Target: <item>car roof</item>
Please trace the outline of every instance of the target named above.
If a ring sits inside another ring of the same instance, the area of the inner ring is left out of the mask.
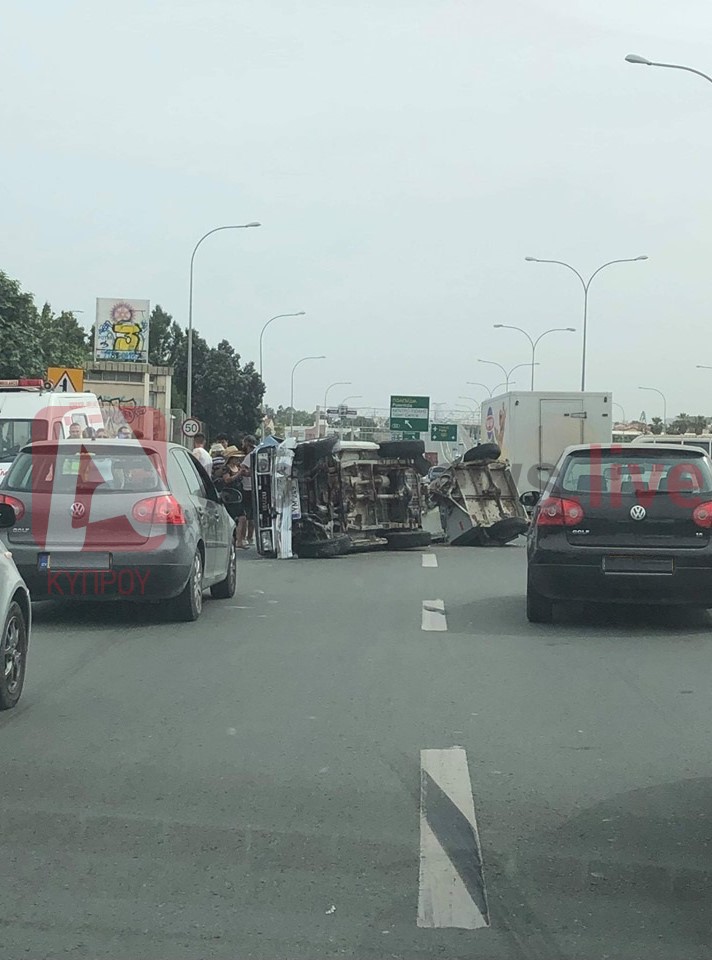
[[[29,452],[58,449],[67,450],[77,450],[83,447],[92,452],[100,449],[104,450],[108,449],[121,451],[160,448],[175,448],[186,449],[180,444],[165,441],[148,439],[138,440],[134,438],[127,439],[105,438],[94,439],[90,438],[82,438],[70,439],[61,439],[36,441],[21,447],[20,452]]]
[[[705,456],[705,452],[701,447],[696,450],[693,444],[657,443],[634,443],[627,444],[611,443],[609,444],[584,444],[568,446],[563,452],[562,457],[573,454],[593,451],[610,453],[623,454],[629,449],[633,449],[637,455],[648,451],[653,454],[659,454],[661,450],[679,453],[683,450],[687,454],[692,446],[693,451]]]

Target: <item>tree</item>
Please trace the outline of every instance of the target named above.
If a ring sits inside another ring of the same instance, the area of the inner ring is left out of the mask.
[[[216,348],[210,348],[205,340],[194,329],[193,336],[193,384],[192,413],[199,419],[207,423],[210,433],[226,432],[230,437],[240,433],[254,433],[258,426],[264,385],[251,362],[241,368],[239,355],[228,341],[222,340]],[[187,338],[180,346],[174,372],[174,404],[187,379]]]
[[[663,423],[662,418],[658,417],[652,417],[652,423],[650,429],[651,433],[655,435],[660,435],[663,431]]]
[[[689,426],[691,418],[689,414],[682,412],[672,422],[669,432],[675,434],[683,434],[689,432]]]
[[[19,284],[0,270],[0,378],[15,378],[23,376],[44,377],[46,372],[40,336],[38,314],[32,295],[22,291]]]
[[[295,409],[293,422],[295,426],[313,426],[315,422],[315,412],[311,412]],[[280,405],[274,415],[275,424],[285,427],[291,423],[292,415],[292,408]]]
[[[149,330],[149,363],[161,366],[175,366],[181,347],[187,336],[180,326],[160,305],[156,305],[150,315]]]
[[[697,435],[704,433],[707,429],[707,418],[703,415],[697,415],[691,418],[690,425],[693,432]]]
[[[39,316],[38,327],[44,362],[44,370],[50,366],[57,366],[81,368],[90,360],[91,354],[90,337],[71,312],[63,311],[57,316],[53,312],[49,303],[45,303]]]

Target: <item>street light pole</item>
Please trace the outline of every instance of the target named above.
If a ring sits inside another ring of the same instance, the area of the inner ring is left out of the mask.
[[[505,377],[505,389],[507,393],[509,391],[510,379],[512,373],[518,368],[536,365],[539,364],[525,363],[517,364],[508,371],[507,372],[506,368],[497,362],[481,359],[477,361],[484,363],[497,366],[503,373]]]
[[[560,260],[536,258],[528,256],[524,259],[529,262],[548,263],[562,265],[574,273],[581,282],[584,292],[583,333],[581,387],[581,391],[585,391],[586,369],[587,332],[588,293],[590,285],[595,276],[608,266],[620,263],[630,263],[649,259],[646,254],[636,257],[611,260],[598,267],[586,281],[581,273],[569,263]]]
[[[494,328],[510,329],[519,331],[527,338],[531,346],[532,351],[531,376],[531,391],[534,391],[535,366],[537,365],[535,359],[536,349],[541,339],[547,335],[554,332],[575,332],[575,328],[570,327],[564,328],[551,328],[545,331],[534,340],[529,333],[521,327],[504,324],[493,324]]]
[[[617,402],[613,402],[613,406],[619,408],[622,414],[623,422],[627,424],[628,422],[626,415],[625,410],[621,404]]]
[[[291,414],[290,419],[290,436],[293,435],[294,419],[294,378],[295,372],[299,365],[309,360],[325,359],[325,355],[321,355],[317,356],[307,356],[302,358],[295,363],[292,369],[291,376],[290,405]]]
[[[187,336],[187,379],[186,402],[186,413],[189,418],[192,414],[192,364],[193,334],[193,288],[194,260],[198,249],[205,239],[214,233],[225,230],[250,228],[260,226],[260,222],[251,222],[246,224],[236,225],[228,225],[215,228],[205,233],[198,241],[193,250],[190,261],[189,298],[188,331]]]
[[[487,391],[489,397],[493,397],[493,392],[488,386],[484,384],[479,382],[475,382],[467,381],[467,385],[472,385],[480,387]]]
[[[682,65],[651,61],[643,57],[633,54],[629,54],[624,58],[628,63],[682,70],[683,71],[692,73],[702,77],[712,83],[712,77],[703,72],[693,68]]]
[[[328,394],[333,387],[340,385],[350,385],[353,383],[350,381],[338,381],[330,384],[326,387],[324,395],[324,401],[323,410],[325,422],[325,427],[324,436],[326,436],[327,428],[326,414],[327,406],[327,400]],[[318,434],[321,435],[321,430]]]
[[[642,386],[640,386],[639,389],[644,390],[655,392],[662,398],[663,404],[663,432],[667,431],[666,430],[667,418],[667,406],[665,394],[657,388]]]
[[[306,311],[299,311],[299,312],[276,315],[270,318],[263,326],[260,333],[259,344],[259,371],[260,379],[262,379],[263,373],[263,337],[266,330],[273,321],[280,318],[304,316]]]

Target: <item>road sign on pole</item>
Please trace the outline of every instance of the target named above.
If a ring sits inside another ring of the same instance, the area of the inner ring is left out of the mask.
[[[443,424],[439,423],[431,425],[431,440],[442,442],[457,442],[458,436],[458,424]]]
[[[191,438],[196,436],[200,432],[201,428],[200,422],[193,418],[188,418],[183,421],[181,429],[184,436]]]
[[[414,431],[404,431],[402,434],[402,440],[420,440],[420,432]]]
[[[53,388],[57,392],[82,392],[84,387],[84,370],[80,368],[49,367],[47,371],[47,381],[51,383]]]
[[[390,431],[404,431],[416,433],[427,432],[429,425],[429,416],[430,398],[426,396],[416,396],[392,395],[390,399]]]

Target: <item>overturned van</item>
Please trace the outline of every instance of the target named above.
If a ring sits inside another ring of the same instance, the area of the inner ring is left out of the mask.
[[[429,500],[439,509],[441,524],[447,541],[454,546],[473,546],[504,545],[528,530],[528,520],[526,512],[520,502],[516,485],[507,461],[501,459],[501,449],[494,443],[484,443],[467,450],[463,457],[451,464],[448,469],[432,481],[429,488]]]
[[[424,495],[421,480],[431,466],[423,456],[424,446],[421,441],[365,442],[346,442],[331,438],[300,443],[290,439],[278,444],[271,438],[258,448],[254,463],[258,551],[265,556],[332,557],[368,547],[381,546],[394,549],[425,546],[430,542],[430,534],[423,530]]]

